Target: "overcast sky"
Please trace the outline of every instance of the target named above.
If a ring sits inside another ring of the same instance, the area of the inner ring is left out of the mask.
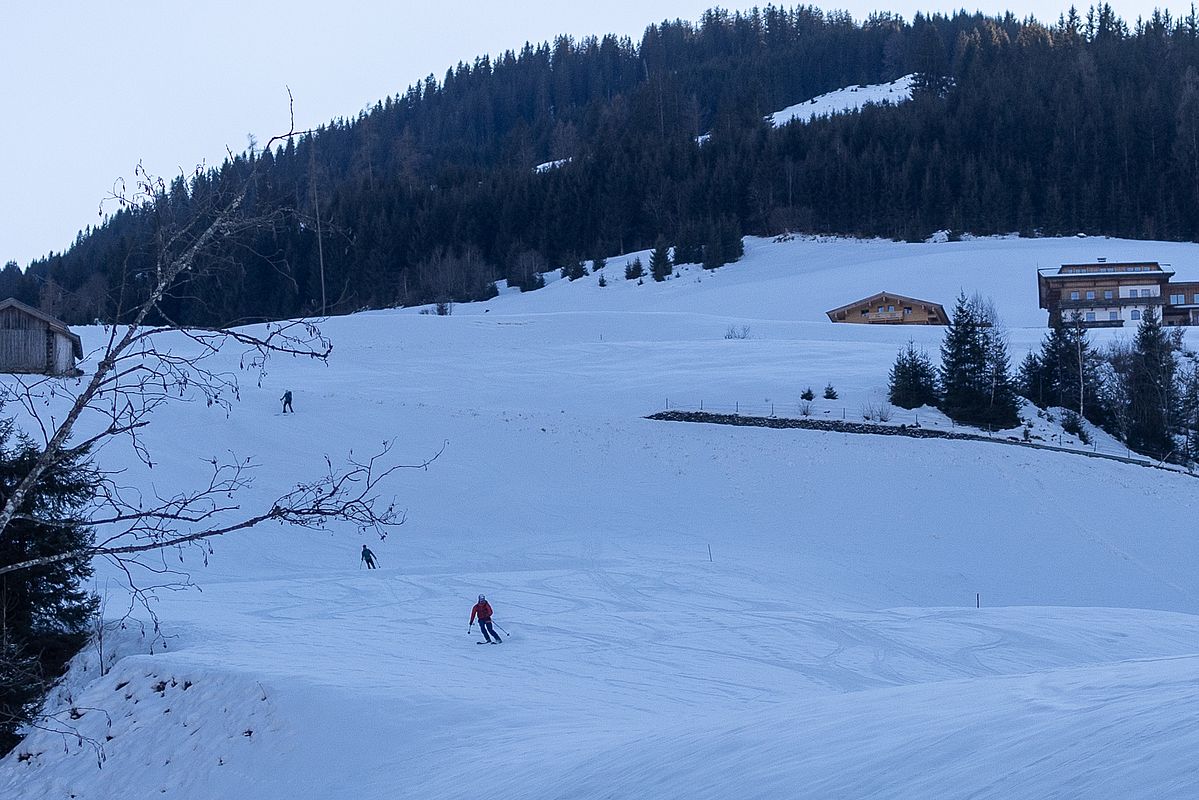
[[[203,161],[218,164],[228,147],[241,152],[252,132],[261,142],[288,128],[287,88],[294,94],[297,127],[301,129],[356,112],[432,73],[440,79],[451,65],[565,33],[575,36],[613,32],[638,37],[648,23],[668,18],[696,19],[708,7],[748,8],[754,4],[705,0],[607,0],[575,3],[562,0],[402,2],[351,0],[262,3],[255,0],[195,2],[124,0],[110,3],[57,0],[0,3],[0,108],[6,113],[0,131],[0,262],[15,260],[23,267],[35,257],[67,248],[82,227],[98,222],[98,206],[119,176],[130,176],[139,159],[154,173],[172,175]],[[860,18],[883,7],[910,19],[917,10],[944,10],[982,4],[901,2],[884,5],[856,1],[836,4]],[[982,5],[989,14],[1009,9],[1021,17],[1032,14],[1044,21],[1056,20],[1063,7],[1043,0],[1022,0],[1009,6]],[[1155,4],[1123,0],[1111,4],[1130,24]]]

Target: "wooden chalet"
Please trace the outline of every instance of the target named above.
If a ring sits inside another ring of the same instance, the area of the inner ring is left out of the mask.
[[[1056,270],[1044,269],[1038,271],[1039,306],[1049,312],[1049,326],[1069,322],[1076,313],[1086,327],[1123,327],[1127,322],[1135,326],[1147,309],[1154,308],[1166,324],[1189,324],[1199,306],[1199,293],[1194,284],[1170,284],[1174,272],[1155,262],[1111,262],[1101,259],[1093,263],[1064,264]]]
[[[887,292],[882,292],[877,294],[829,311],[827,315],[832,322],[845,323],[926,325],[946,325],[949,320],[942,304],[913,298]]]
[[[37,373],[51,375],[77,375],[76,361],[83,358],[81,339],[61,321],[13,298],[0,301],[0,373]]]

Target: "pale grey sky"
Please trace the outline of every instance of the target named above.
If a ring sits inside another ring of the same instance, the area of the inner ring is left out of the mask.
[[[346,117],[432,73],[440,79],[453,63],[566,34],[577,36],[610,32],[638,37],[650,22],[675,18],[696,19],[708,7],[748,8],[754,4],[708,0],[613,0],[579,3],[556,0],[445,0],[441,2],[385,2],[381,0],[297,1],[267,4],[251,0],[182,3],[165,0],[123,0],[111,3],[47,0],[40,2],[5,2],[0,10],[0,108],[6,116],[0,132],[0,263],[14,259],[24,268],[32,258],[67,248],[82,227],[98,222],[97,207],[119,176],[129,176],[140,159],[153,173],[173,175],[200,162],[219,163],[227,147],[242,151],[251,132],[261,141],[288,128],[287,85],[294,95],[297,127],[314,126],[340,116]],[[858,19],[881,7],[911,18],[917,10],[949,10],[964,5],[995,14],[1004,9],[1052,22],[1066,6],[1042,0],[1023,0],[1009,5],[951,2],[893,2],[885,6],[858,0],[826,7],[847,9]],[[1122,0],[1111,4],[1130,24],[1155,6],[1151,1]],[[1162,4],[1185,9],[1190,3]]]

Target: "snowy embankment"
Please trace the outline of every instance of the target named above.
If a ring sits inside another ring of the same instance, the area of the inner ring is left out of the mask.
[[[1077,456],[965,442],[652,422],[641,417],[674,402],[794,404],[803,388],[835,384],[838,401],[815,400],[818,411],[857,410],[881,391],[896,352],[910,338],[934,351],[943,329],[832,325],[823,312],[882,289],[949,304],[960,290],[991,296],[1010,331],[1015,362],[1043,336],[1044,312],[1036,309],[1035,268],[1097,257],[1169,261],[1184,279],[1199,265],[1199,246],[1106,240],[983,240],[929,245],[804,239],[781,243],[749,239],[744,260],[711,273],[689,266],[665,283],[623,281],[624,258],[610,258],[605,288],[594,275],[455,309],[449,318],[390,310],[328,321],[335,352],[329,367],[277,361],[261,387],[249,380],[231,416],[191,403],[168,408],[146,436],[160,459],[149,475],[111,450],[106,466],[131,468],[130,478],[170,486],[204,475],[204,456],[231,450],[260,460],[259,503],[319,468],[322,454],[367,453],[389,438],[410,463],[446,449],[427,471],[402,471],[395,485],[409,523],[373,548],[383,568],[360,570],[360,539],[345,529],[322,534],[275,527],[213,542],[212,555],[165,553],[163,565],[187,569],[200,591],[161,592],[155,606],[165,639],[140,639],[127,630],[101,678],[90,650],[57,695],[65,719],[104,751],[102,767],[88,743],[37,731],[0,765],[0,797],[336,798],[877,797],[1193,797],[1199,789],[1190,758],[1198,744],[1199,545],[1192,533],[1195,478]],[[510,639],[481,648],[462,626],[477,593],[486,593]],[[100,575],[113,614],[122,608],[114,576]],[[291,388],[297,414],[279,416],[276,398]],[[748,339],[724,339],[728,327],[748,327]]]

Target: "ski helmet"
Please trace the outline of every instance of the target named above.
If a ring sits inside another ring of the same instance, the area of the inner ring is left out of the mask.
[[[483,603],[486,599],[484,595],[480,594],[478,597],[478,601]]]

